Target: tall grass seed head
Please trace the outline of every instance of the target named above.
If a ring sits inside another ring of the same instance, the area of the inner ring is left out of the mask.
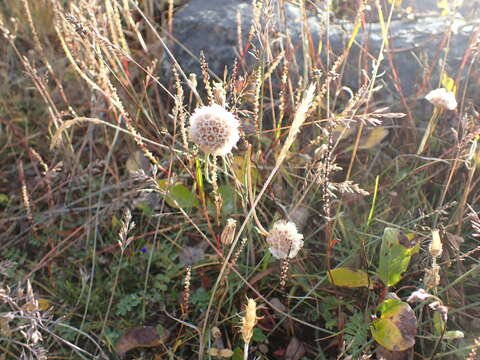
[[[188,130],[189,134],[189,139],[197,144],[201,150],[208,154],[224,156],[230,153],[240,138],[239,129],[239,122],[233,114],[221,106],[216,104],[197,108],[190,118],[190,125]]]
[[[424,98],[431,103],[436,107],[445,110],[454,110],[457,106],[457,102],[454,93],[444,88],[438,88],[429,92]]]
[[[284,220],[275,222],[266,239],[270,251],[273,256],[278,259],[294,258],[303,246],[303,235],[298,232],[296,226],[293,222],[288,222]]]
[[[245,316],[241,318],[241,326],[240,332],[241,330],[242,337],[245,343],[249,344],[253,335],[253,330],[259,318],[256,314],[256,310],[257,308],[255,300],[247,297],[247,303],[245,307]]]

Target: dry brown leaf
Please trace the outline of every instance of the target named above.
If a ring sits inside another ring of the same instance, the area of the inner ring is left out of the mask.
[[[379,345],[378,344],[377,350],[377,354],[379,359],[388,360],[413,360],[413,348],[408,349],[403,351],[390,351],[383,347]]]
[[[152,347],[157,346],[164,342],[168,337],[169,333],[165,329],[163,334],[159,335],[156,328],[152,326],[147,326],[145,327],[132,329],[123,334],[118,340],[115,346],[115,349],[119,356],[123,356],[127,352],[132,349],[139,347]]]
[[[306,351],[304,344],[295,337],[292,337],[286,350],[285,355],[285,360],[298,360],[302,358],[305,355]]]
[[[446,233],[447,241],[452,247],[454,249],[457,251],[459,250],[460,246],[464,241],[463,237],[447,232]]]

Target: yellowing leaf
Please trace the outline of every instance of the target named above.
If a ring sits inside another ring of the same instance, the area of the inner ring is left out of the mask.
[[[450,6],[449,1],[451,0],[438,0],[437,3],[437,7],[442,10],[441,15],[442,16],[447,16],[450,12]]]
[[[246,184],[246,180],[247,172],[246,170],[249,162],[248,159],[242,156],[236,156],[233,158],[232,167],[234,172],[237,178],[242,184]],[[250,170],[251,172],[252,180],[252,184],[256,184],[258,177],[258,172],[255,166],[252,165]]]
[[[118,218],[114,215],[113,214],[111,221],[111,223],[112,229],[116,229],[120,228],[122,224]]]
[[[347,138],[354,133],[354,129],[351,127],[346,127],[341,124],[338,124],[333,131],[334,139],[337,139],[342,140]]]
[[[441,84],[446,90],[454,93],[455,95],[456,93],[456,91],[455,80],[450,77],[444,72],[443,72],[441,76]]]
[[[24,310],[29,312],[38,311],[43,311],[47,310],[50,306],[50,304],[48,300],[46,299],[40,299],[35,303],[33,302],[29,302],[23,305],[22,308]]]
[[[330,281],[333,285],[351,288],[364,287],[370,287],[371,283],[367,273],[365,271],[346,268],[339,267],[341,268],[336,268],[327,273]]]
[[[381,127],[377,127],[368,132],[366,136],[362,136],[360,140],[358,148],[361,149],[370,149],[380,144],[383,139],[390,133],[387,129]],[[346,151],[352,151],[354,147],[353,144],[346,149]]]
[[[408,304],[399,300],[393,299],[387,299],[380,304],[376,309],[381,313],[381,317],[372,323],[370,329],[375,340],[382,346],[391,351],[403,351],[412,347],[415,343],[415,337],[417,330],[417,322],[415,314]]]
[[[443,339],[450,340],[462,338],[464,338],[464,333],[461,331],[457,330],[454,330],[450,331],[446,331],[444,334]]]
[[[380,144],[381,142],[388,134],[389,133],[387,129],[381,127],[377,127],[377,128],[372,129],[368,134],[364,141],[360,141],[359,148],[362,149],[369,149],[374,147]]]
[[[38,300],[38,307],[40,311],[44,311],[50,308],[51,305],[49,301],[46,299],[41,298],[41,299]]]
[[[9,199],[8,196],[8,195],[1,193],[0,194],[0,204],[2,204],[3,202],[3,204],[7,203]]]
[[[396,6],[400,6],[402,4],[403,0],[388,0],[388,3],[393,4]]]

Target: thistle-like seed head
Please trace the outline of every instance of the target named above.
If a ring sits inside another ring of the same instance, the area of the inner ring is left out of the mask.
[[[431,103],[436,107],[445,110],[454,110],[457,106],[457,102],[454,93],[444,88],[438,88],[429,92],[424,98]]]
[[[303,235],[298,232],[296,226],[293,222],[288,222],[284,220],[280,220],[275,223],[267,236],[266,240],[269,246],[269,249],[273,256],[278,259],[294,258],[303,246]]]
[[[239,122],[232,113],[228,111],[220,105],[214,104],[197,108],[190,118],[190,126],[188,130],[190,140],[196,143],[205,153],[210,154],[224,156],[230,153],[240,138],[239,131]]]

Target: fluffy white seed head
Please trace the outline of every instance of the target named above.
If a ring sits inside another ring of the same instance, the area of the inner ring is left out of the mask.
[[[444,88],[438,88],[429,92],[425,97],[425,99],[432,103],[435,107],[446,110],[454,110],[457,106],[457,102],[455,98],[455,93],[451,92]]]
[[[220,105],[214,104],[197,108],[190,118],[189,135],[190,140],[196,143],[205,153],[210,154],[224,156],[229,154],[240,138],[239,131],[239,122],[232,113],[228,111]]]
[[[278,259],[294,258],[303,246],[303,235],[298,232],[296,226],[293,222],[289,222],[282,220],[275,222],[266,239],[270,251],[273,256]]]

